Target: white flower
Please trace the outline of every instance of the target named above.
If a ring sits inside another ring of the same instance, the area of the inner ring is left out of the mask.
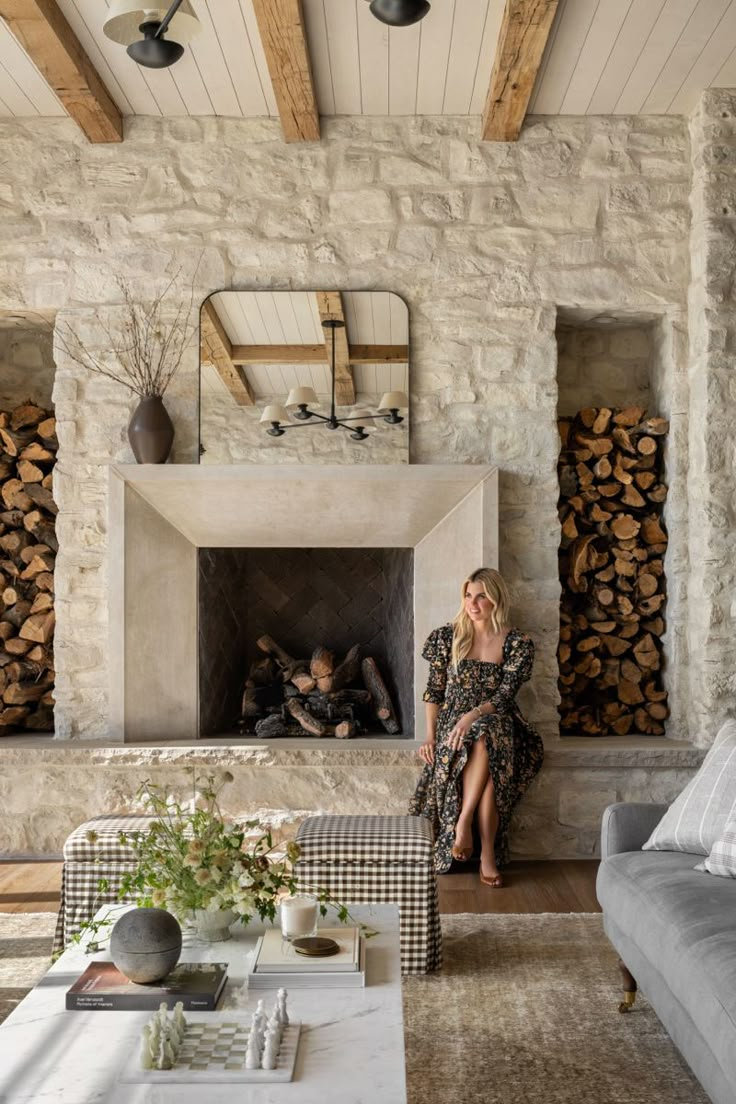
[[[255,884],[253,878],[250,873],[246,871],[238,877],[238,885],[243,888],[248,888]]]

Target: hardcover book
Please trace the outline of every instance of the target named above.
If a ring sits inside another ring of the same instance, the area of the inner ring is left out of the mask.
[[[358,970],[359,952],[359,929],[355,927],[342,927],[340,928],[319,928],[319,936],[334,940],[340,948],[338,953],[328,956],[306,956],[297,952],[290,942],[283,940],[280,931],[276,928],[267,930],[259,943],[253,970],[257,973],[282,973],[349,972]]]
[[[256,968],[248,974],[248,986],[250,990],[275,989],[283,986],[290,990],[306,988],[332,988],[365,987],[365,960],[366,952],[365,939],[358,934],[357,938],[358,956],[355,965],[349,969],[335,969],[330,971],[328,967],[329,958],[316,958],[306,960],[309,965],[305,968],[292,969],[290,961],[284,964],[283,969],[260,970]],[[255,961],[257,967],[265,938],[261,936],[257,945]],[[344,940],[345,930],[341,932],[329,930],[330,938],[342,934]],[[320,929],[320,934],[328,934],[328,930]]]
[[[111,961],[93,961],[66,993],[66,1010],[111,1010],[115,1011],[156,1010],[165,1002],[170,1010],[181,1000],[185,1011],[210,1011],[215,1009],[225,984],[227,973],[227,963],[180,962],[167,977],[158,982],[144,985],[132,982],[121,973]]]

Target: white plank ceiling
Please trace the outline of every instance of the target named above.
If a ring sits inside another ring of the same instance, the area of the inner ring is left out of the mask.
[[[561,0],[531,107],[535,114],[586,114],[689,113],[703,88],[736,86],[736,0]],[[504,0],[433,0],[429,16],[411,28],[388,28],[371,16],[366,0],[303,0],[319,110],[324,115],[480,115],[492,70]],[[110,0],[57,0],[122,112],[127,115],[213,115],[242,117],[278,114],[251,0],[193,0],[203,29],[177,65],[167,70],[144,70],[130,60],[123,47],[105,38],[102,27]],[[0,19],[0,116],[64,115],[64,108]]]
[[[324,336],[315,295],[310,292],[219,292],[210,299],[233,345],[323,344]],[[408,308],[400,297],[390,292],[341,292],[349,344],[408,345]],[[325,363],[262,365],[248,365],[243,369],[257,401],[274,398],[283,401],[291,388],[311,385],[319,396],[327,398],[332,381],[326,356]],[[408,364],[355,364],[352,369],[357,396],[360,402],[375,403],[386,391],[397,390],[408,392]],[[222,393],[228,391],[212,365],[204,365],[202,373],[203,391]]]

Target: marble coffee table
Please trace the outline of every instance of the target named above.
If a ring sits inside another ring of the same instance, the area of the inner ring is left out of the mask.
[[[65,1011],[65,993],[91,960],[79,946],[68,949],[0,1027],[0,1103],[7,1104],[230,1104],[237,1099],[262,1104],[406,1104],[406,1096],[400,965],[398,907],[393,905],[355,906],[350,910],[356,919],[380,930],[368,943],[365,989],[296,989],[289,993],[289,1014],[303,1025],[293,1082],[282,1084],[148,1086],[116,1083],[118,1075],[151,1012]],[[234,929],[231,941],[209,945],[187,936],[182,957],[190,961],[228,961],[228,982],[220,1007],[247,1018],[262,996],[268,1001],[270,991],[236,992],[245,979],[262,924]],[[110,957],[103,951],[93,957]]]

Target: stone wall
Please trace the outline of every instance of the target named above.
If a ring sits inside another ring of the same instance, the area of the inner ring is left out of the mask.
[[[652,343],[650,327],[645,324],[617,328],[607,325],[579,327],[562,324],[557,328],[558,360],[558,411],[561,416],[573,416],[581,409],[592,406],[617,406],[639,405],[650,409],[650,378],[652,355]]]
[[[736,350],[736,305],[733,282],[736,259],[736,93],[732,90],[707,90],[692,118],[693,174],[691,248],[692,274],[689,302],[690,358],[690,418],[688,491],[690,518],[689,620],[688,627],[691,731],[697,742],[707,742],[718,723],[734,713],[736,697],[736,449],[733,414],[736,409],[736,374],[733,367]]]
[[[51,409],[51,402],[55,368],[53,356],[53,326],[49,324],[36,326],[4,325],[2,317],[2,303],[0,303],[0,410],[9,410],[29,399],[45,409]]]
[[[192,794],[192,771],[200,778],[228,771],[235,780],[222,791],[225,815],[259,816],[275,826],[277,837],[292,835],[304,817],[326,813],[403,815],[420,771],[413,752],[392,742],[387,748],[362,747],[363,741],[338,742],[338,746],[289,747],[294,741],[276,741],[267,746],[199,744],[173,747],[100,747],[95,743],[42,746],[32,738],[3,741],[3,771],[0,775],[0,854],[59,856],[68,833],[93,815],[141,811],[133,796],[145,778],[184,800]],[[510,837],[513,858],[589,858],[599,853],[601,815],[607,804],[618,800],[671,802],[690,779],[703,756],[699,749],[652,737],[644,748],[626,737],[619,740],[584,739],[553,745],[547,750],[545,766],[515,812]]]
[[[517,144],[481,143],[474,119],[337,119],[325,121],[323,142],[316,146],[285,145],[276,122],[209,119],[130,119],[123,147],[90,147],[69,121],[5,121],[0,128],[4,152],[0,183],[6,185],[0,265],[0,293],[9,304],[59,309],[87,342],[105,342],[95,318],[98,306],[119,323],[118,271],[145,297],[160,288],[174,268],[199,264],[201,297],[218,288],[389,288],[405,297],[411,312],[412,376],[412,462],[491,463],[501,467],[501,568],[515,589],[517,622],[532,633],[538,648],[535,675],[522,703],[548,736],[557,733],[555,648],[558,628],[555,327],[558,307],[663,314],[684,309],[687,289],[690,167],[686,125],[675,117],[530,119]],[[60,507],[57,715],[60,736],[105,737],[107,728],[106,543],[107,464],[131,459],[124,431],[131,404],[119,387],[79,369],[57,348],[58,371],[55,388],[60,444],[56,492]],[[193,349],[167,400],[177,427],[174,461],[196,462],[197,351]]]

